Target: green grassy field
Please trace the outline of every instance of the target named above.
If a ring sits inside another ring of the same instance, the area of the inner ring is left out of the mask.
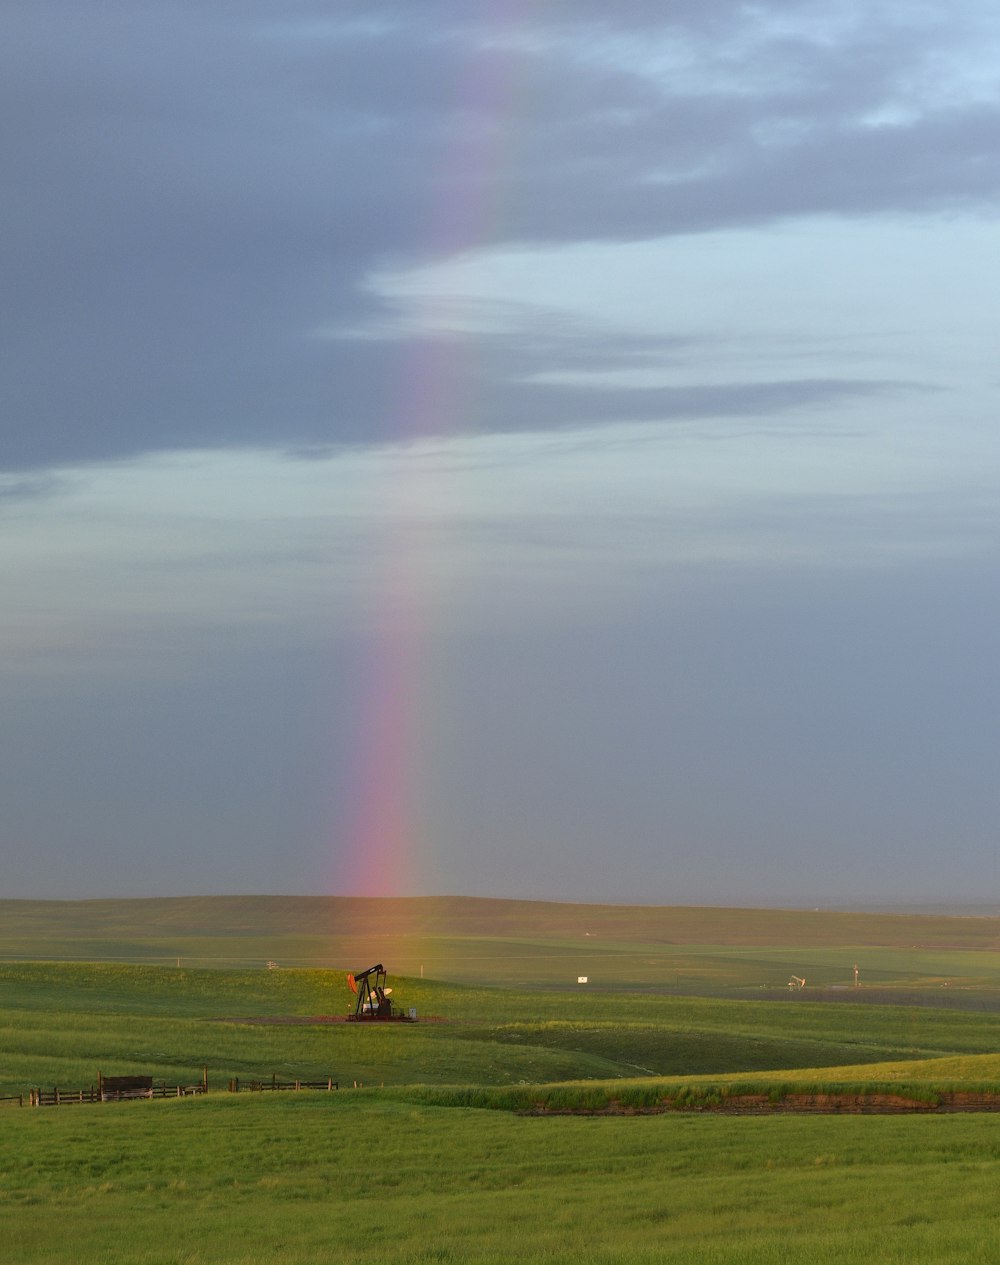
[[[455,898],[377,899],[318,897],[209,897],[81,902],[0,901],[0,960],[116,961],[232,968],[261,966],[268,958],[285,967],[359,969],[381,960],[396,974],[462,982],[520,987],[564,987],[587,974],[592,991],[624,988],[677,992],[782,990],[792,972],[823,988],[850,985],[857,962],[865,987],[1000,989],[1000,919],[916,915],[884,915],[798,910],[737,910],[579,905]]]
[[[642,1107],[669,1100],[695,1106],[734,1093],[893,1089],[930,1102],[944,1089],[1000,1089],[997,923],[990,919],[903,918],[798,912],[655,910],[627,911],[518,902],[335,902],[227,900],[0,904],[0,1092],[84,1087],[104,1075],[142,1072],[169,1083],[194,1083],[208,1066],[210,1096],[163,1102],[0,1109],[0,1213],[6,1262],[111,1265],[288,1265],[325,1261],[849,1262],[986,1262],[999,1255],[993,1195],[1000,1175],[1000,1135],[994,1115],[724,1117],[710,1114],[524,1116],[525,1108]],[[292,1022],[346,1014],[351,1001],[344,974],[385,960],[398,1001],[421,1016],[415,1026]],[[227,1080],[271,1077],[337,1080],[338,1093],[228,1094]],[[277,945],[322,948],[302,967]],[[852,962],[862,964],[862,989],[843,988]],[[811,984],[793,994],[783,985],[793,969]],[[402,971],[389,951],[396,945],[416,955]]]
[[[996,1259],[995,1192],[1000,1175],[1000,1140],[993,1117],[722,1118],[690,1116],[540,1119],[330,1095],[248,1097],[13,1113],[0,1134],[0,1214],[7,1262],[149,1265],[305,1265],[314,1262],[534,1261],[747,1263],[752,1262],[991,1262]]]
[[[231,1077],[333,1078],[345,1084],[505,1084],[830,1067],[961,1055],[986,1055],[1000,1049],[1000,1014],[990,1009],[954,1011],[918,1006],[810,1002],[799,997],[779,1001],[542,989],[527,991],[396,978],[394,995],[424,1018],[415,1025],[294,1024],[253,1021],[346,1015],[352,1001],[343,971],[186,969],[123,964],[6,963],[0,966],[0,1094],[17,1094],[39,1086],[82,1087],[94,1082],[97,1070],[114,1075],[139,1069],[171,1083],[196,1081],[206,1065],[213,1085],[224,1086]]]

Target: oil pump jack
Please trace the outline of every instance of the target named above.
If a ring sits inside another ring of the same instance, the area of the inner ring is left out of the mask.
[[[395,1009],[390,998],[393,989],[386,987],[387,978],[384,966],[380,963],[361,972],[347,975],[348,986],[356,997],[354,1014],[348,1016],[348,1021],[355,1022],[384,1021],[413,1022],[414,1018]]]

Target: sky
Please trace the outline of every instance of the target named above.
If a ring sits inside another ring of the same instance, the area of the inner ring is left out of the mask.
[[[11,899],[235,893],[489,896],[622,903],[838,907],[1000,901],[999,604],[1000,16],[991,2],[579,0],[281,0],[35,0],[9,10],[0,51],[0,323],[0,894]]]

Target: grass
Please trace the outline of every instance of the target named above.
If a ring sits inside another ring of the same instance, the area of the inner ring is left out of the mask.
[[[163,1102],[0,1111],[0,1224],[10,1265],[304,1265],[316,1262],[591,1262],[595,1265],[896,1262],[971,1263],[993,1261],[1000,1138],[993,1115],[720,1117],[691,1111],[650,1116],[522,1116],[541,1102],[552,1112],[677,1104],[692,1110],[743,1093],[899,1092],[926,1102],[955,1087],[1000,1088],[997,925],[992,919],[891,918],[805,912],[640,910],[472,901],[346,902],[215,898],[156,902],[0,903],[0,1094],[38,1085],[86,1086],[103,1073],[145,1072],[172,1083],[196,1081],[207,1063],[212,1088],[221,1091],[228,1078],[337,1079],[347,1088],[335,1094],[227,1095]],[[385,960],[397,998],[422,1016],[418,1025],[257,1025],[255,1017],[345,1015],[350,1003],[343,970]],[[262,969],[280,945],[324,966]],[[856,959],[867,985],[856,994],[838,990]],[[792,995],[783,986],[792,970],[820,986]],[[447,982],[431,978],[430,961],[448,964]],[[595,983],[575,986],[580,962]]]
[[[384,936],[455,937],[464,943],[493,938],[506,944],[521,939],[575,942],[588,937],[597,943],[699,945],[827,947],[839,950],[848,945],[987,951],[1000,950],[1000,929],[995,918],[829,911],[602,905],[448,897],[403,898],[230,896],[72,901],[0,901],[0,917],[6,939],[47,943],[58,937],[121,939],[130,949],[157,935],[168,939],[257,940],[286,936],[349,938],[359,947],[369,936],[380,946]]]
[[[0,1213],[10,1265],[64,1262],[69,1233],[74,1263],[146,1265],[304,1265],[308,1262],[552,1261],[733,1263],[755,1261],[979,1262],[992,1259],[1000,1144],[992,1119],[982,1117],[726,1119],[686,1115],[627,1119],[527,1119],[470,1110],[304,1094],[293,1099],[243,1098],[13,1114],[0,1136]]]
[[[412,1025],[256,1024],[255,1017],[345,1015],[352,1003],[343,972],[187,969],[120,964],[5,963],[0,968],[0,1094],[22,1093],[35,1086],[82,1087],[94,1082],[98,1070],[110,1075],[139,1070],[170,1083],[196,1081],[207,1064],[213,1085],[276,1073],[281,1079],[335,1079],[347,1084],[509,1084],[756,1072],[897,1062],[933,1057],[987,1054],[1000,1048],[1000,1013],[912,1007],[601,993],[551,989],[527,991],[395,979],[396,996],[426,1019],[439,1015],[444,1021]]]
[[[508,987],[567,987],[581,974],[590,977],[592,991],[628,988],[691,993],[784,988],[792,972],[824,987],[849,985],[857,961],[865,986],[942,991],[942,987],[1000,989],[1000,929],[996,919],[800,910],[726,910],[693,908],[601,906],[453,898],[399,899],[247,896],[74,902],[0,901],[0,959],[139,962],[232,968],[262,966],[269,958],[286,966],[358,969],[381,960],[397,973]]]

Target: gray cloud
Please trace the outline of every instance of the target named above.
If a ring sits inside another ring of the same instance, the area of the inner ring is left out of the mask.
[[[355,326],[391,313],[364,285],[373,270],[486,246],[632,240],[761,224],[801,215],[906,212],[993,204],[1000,189],[997,98],[954,68],[949,52],[981,37],[974,4],[914,20],[908,6],[874,15],[848,6],[593,4],[554,7],[519,23],[515,12],[478,15],[456,2],[326,6],[63,3],[41,0],[8,16],[0,66],[5,196],[0,214],[4,254],[1,465],[16,468],[182,447],[250,443],[288,446],[381,440],[397,434],[398,396],[412,360],[427,349],[412,338],[364,345],[310,337],[318,326]],[[586,391],[524,382],[525,346],[486,340],[478,369],[485,427],[542,427],[618,419],[758,411],[761,403],[855,392],[857,383],[775,383],[735,400],[741,388],[694,387],[689,394]],[[608,364],[609,347],[595,339],[592,350]],[[464,419],[441,416],[434,424],[446,430]]]
[[[65,486],[64,481],[46,471],[38,474],[28,474],[21,476],[0,477],[0,508],[5,502],[11,505],[24,501],[33,501],[54,496]]]
[[[180,874],[204,891],[232,889],[234,867],[257,890],[328,890],[388,880],[398,891],[742,903],[965,899],[997,881],[996,457],[994,354],[998,19],[984,0],[941,7],[834,0],[584,0],[478,5],[452,0],[240,0],[37,0],[7,7],[0,53],[0,330],[0,670],[4,872],[10,896],[176,891]],[[395,809],[414,865],[409,874],[369,864],[365,794]],[[135,861],[168,850],[168,870]]]
[[[435,706],[421,722],[422,798],[413,833],[419,890],[548,898],[751,904],[983,899],[996,885],[998,796],[990,741],[1000,694],[993,650],[995,563],[885,574],[795,572],[714,576],[689,571],[685,593],[648,591],[640,613],[631,605],[557,637],[530,627],[435,639]],[[260,653],[232,638],[189,678],[80,682],[71,690],[6,699],[9,727],[2,765],[9,895],[68,896],[176,893],[179,873],[201,892],[232,891],[234,857],[246,882],[275,891],[315,890],[330,882],[330,855],[342,857],[342,880],[362,885],[350,818],[360,793],[357,746],[368,712],[369,647],[349,639],[319,652]],[[166,868],[135,863],[167,849],[174,863]]]

